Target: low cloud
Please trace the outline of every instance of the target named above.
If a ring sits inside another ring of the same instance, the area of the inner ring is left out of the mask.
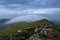
[[[22,18],[22,17],[26,17],[28,19],[28,18],[31,18],[31,15],[34,15],[33,18],[31,19],[36,18],[36,17],[39,18],[39,17],[37,17],[38,15],[44,15],[45,16],[45,15],[52,18],[52,19],[54,18],[54,19],[56,19],[56,20],[60,18],[59,16],[60,15],[60,0],[0,0],[0,20],[1,18],[10,18],[15,20],[14,18],[18,17],[17,18],[19,17]],[[28,17],[26,15],[28,15]],[[20,19],[23,20],[23,19]],[[56,18],[57,17],[57,19]],[[36,15],[37,15],[37,16]],[[30,16],[30,17],[29,16]],[[35,20],[35,19],[34,19]]]
[[[38,15],[26,15],[24,16],[20,16],[16,17],[5,23],[6,24],[8,24],[18,22],[31,22],[43,19],[49,19]]]

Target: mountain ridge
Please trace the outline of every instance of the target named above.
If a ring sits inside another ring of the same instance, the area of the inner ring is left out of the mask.
[[[18,22],[11,24],[9,24],[7,28],[6,29],[6,30],[11,30],[13,32],[15,30],[22,29],[28,27],[28,26],[33,27],[31,26],[35,25],[39,23],[42,24],[44,21],[49,22],[54,25],[56,26],[57,25],[47,19],[43,19],[38,21],[32,22]],[[15,29],[13,31],[10,29]],[[20,26],[20,27],[19,28],[19,26]],[[8,31],[8,32],[9,32],[10,31]]]
[[[9,39],[9,40],[11,39],[11,40],[15,40],[15,38],[19,40],[28,40],[31,39],[32,40],[32,37],[35,40],[35,37],[36,37],[36,39],[39,39],[40,40],[40,39],[46,39],[47,40],[47,39],[53,40],[54,39],[54,40],[57,40],[57,39],[60,40],[60,28],[57,25],[52,22],[46,19],[43,19],[44,20],[36,21],[36,22],[30,22],[30,23],[26,23],[26,22],[19,22],[19,23],[15,23],[8,26],[6,29],[0,31],[0,34],[1,36],[4,35],[4,37],[0,37],[1,38],[5,40],[6,39],[7,40]],[[53,33],[54,35],[52,35]],[[10,37],[8,38],[8,37]],[[23,38],[24,37],[24,38]],[[9,38],[10,38],[10,39]],[[12,38],[12,39],[11,38]]]

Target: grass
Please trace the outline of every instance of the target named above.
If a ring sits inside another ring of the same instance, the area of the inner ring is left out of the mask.
[[[32,22],[32,23],[21,22],[19,23],[15,23],[11,25],[10,25],[5,29],[0,31],[0,34],[5,34],[9,32],[16,32],[17,30],[21,30],[28,27],[32,27],[37,23]]]
[[[55,29],[55,27],[56,25],[49,21],[45,19],[42,20],[33,22],[28,23],[24,22],[13,23],[15,24],[10,25],[5,29],[0,31],[0,35],[1,33],[2,35],[10,32],[14,33],[15,32],[18,30],[23,30],[25,28],[30,27],[34,27],[34,25],[38,24],[39,25],[45,22],[47,23],[48,22],[52,24],[53,26],[51,27]]]

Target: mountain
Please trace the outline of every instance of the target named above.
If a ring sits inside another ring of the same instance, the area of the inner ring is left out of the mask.
[[[55,13],[47,14],[42,14],[40,15],[48,18],[52,20],[51,21],[60,25],[60,16],[59,18],[60,13],[59,12],[57,13],[56,11]],[[53,11],[54,11],[54,10],[53,9]]]
[[[38,21],[32,22],[27,22],[29,23],[25,22],[19,22],[9,25],[6,29],[2,30],[0,30],[0,32],[1,36],[4,35],[4,37],[0,37],[2,39],[7,40],[11,40],[8,38],[13,38],[11,39],[15,40],[15,38],[18,40],[28,40],[32,38],[35,40],[35,38],[40,39],[38,40],[42,39],[46,39],[47,40],[47,39],[54,40],[52,39],[56,40],[60,40],[60,28],[58,27],[59,26],[50,21],[46,19],[43,19]]]
[[[4,29],[4,27],[5,29],[7,25],[3,24],[6,22],[10,20],[11,19],[0,19],[0,30]]]
[[[51,21],[60,26],[60,22],[56,21],[57,20],[53,20]]]
[[[6,28],[2,30],[0,30],[0,33],[2,37],[0,37],[0,38],[6,40],[10,40],[11,39],[12,40],[16,40],[14,39],[21,40],[27,40],[31,39],[32,40],[32,38],[35,40],[35,38],[41,40],[39,39],[44,39],[49,40],[47,39],[54,40],[60,40],[60,28],[58,27],[59,26],[49,20],[45,19],[43,19],[38,21],[32,22],[17,22],[10,25]],[[5,36],[2,36],[3,35]],[[10,38],[10,39],[9,39],[9,38]]]
[[[54,23],[49,21],[50,20],[44,19],[40,19],[42,20],[31,22],[17,22],[10,25],[5,29],[4,28],[5,33],[7,30],[7,32],[11,31],[9,32],[14,32],[18,30],[19,29],[23,29],[29,27],[33,27],[35,25],[40,23],[40,26],[43,22],[44,24],[44,21],[47,23],[51,24],[55,26],[56,26]],[[2,30],[1,34],[3,32]],[[13,29],[13,30],[12,31],[12,29]]]
[[[8,21],[10,19],[0,19],[0,24],[2,24]]]

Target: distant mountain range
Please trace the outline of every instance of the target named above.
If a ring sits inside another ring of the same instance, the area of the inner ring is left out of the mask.
[[[56,21],[57,20],[52,20],[53,24],[54,22],[55,24],[60,26],[60,22]]]
[[[4,24],[6,22],[10,20],[8,19],[0,19],[0,24]]]
[[[4,27],[5,29],[7,25],[3,24],[6,22],[10,20],[11,19],[0,19],[0,30],[4,29]]]

